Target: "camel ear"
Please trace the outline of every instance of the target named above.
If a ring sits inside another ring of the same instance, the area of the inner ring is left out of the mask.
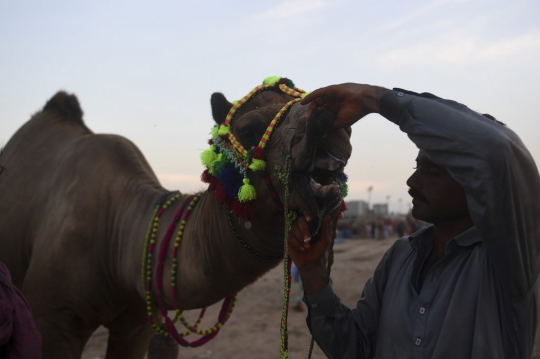
[[[212,114],[215,121],[218,125],[222,124],[225,120],[228,113],[232,107],[232,103],[228,102],[224,95],[216,92],[212,94],[211,98],[211,102]]]

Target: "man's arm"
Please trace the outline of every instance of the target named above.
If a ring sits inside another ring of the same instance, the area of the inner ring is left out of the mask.
[[[329,283],[327,271],[323,257],[331,241],[335,237],[334,226],[329,217],[323,219],[319,238],[311,243],[308,223],[309,217],[300,217],[296,222],[289,236],[289,254],[298,268],[301,275],[305,293],[304,300],[308,308],[307,324],[318,345],[329,358],[372,358],[375,351],[376,332],[378,328],[382,297],[388,276],[388,267],[393,247],[389,249],[377,267],[373,276],[366,284],[361,297],[354,309],[350,309],[342,304]]]
[[[529,152],[516,134],[505,126],[476,112],[457,102],[441,99],[430,94],[419,95],[397,90],[389,90],[379,87],[357,84],[342,84],[319,89],[308,95],[301,103],[310,105],[309,114],[321,106],[338,114],[333,127],[350,126],[368,113],[377,112],[398,125],[409,137],[419,149],[424,150],[431,160],[439,165],[447,168],[452,177],[462,185],[466,192],[469,210],[475,225],[479,231],[490,256],[514,302],[532,297],[535,283],[540,272],[540,179],[537,167]]]
[[[504,285],[515,303],[532,296],[534,285],[539,275],[540,237],[540,179],[536,165],[529,152],[516,134],[504,125],[486,117],[454,101],[444,100],[428,94],[419,96],[397,91],[388,91],[380,99],[380,114],[399,125],[420,150],[424,150],[431,160],[439,165],[447,168],[452,177],[462,185],[467,195],[469,211]]]

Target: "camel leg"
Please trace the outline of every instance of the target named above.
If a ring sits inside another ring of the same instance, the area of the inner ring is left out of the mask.
[[[107,346],[106,359],[142,359],[145,357],[150,340],[155,333],[146,321],[146,317],[132,311],[125,311],[113,321],[104,326],[109,329],[109,337]]]
[[[177,359],[179,354],[179,346],[175,340],[170,337],[166,337],[162,335],[155,335],[151,340],[150,345],[148,349],[148,359]]]
[[[93,330],[82,325],[82,321],[77,316],[68,314],[64,312],[60,313],[50,312],[46,317],[40,316],[35,319],[42,338],[42,355],[43,359],[79,359],[86,343],[92,334]]]

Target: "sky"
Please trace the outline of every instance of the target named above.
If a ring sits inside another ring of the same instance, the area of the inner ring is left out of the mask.
[[[74,93],[80,101],[87,126],[96,133],[114,133],[128,138],[140,148],[165,188],[187,192],[202,190],[200,154],[207,146],[208,134],[213,124],[209,100],[212,92],[221,92],[231,101],[241,98],[268,76],[277,75],[291,78],[299,88],[309,91],[335,83],[354,82],[431,93],[463,103],[474,110],[495,116],[519,135],[538,164],[540,160],[540,119],[537,113],[540,76],[540,1],[459,0],[393,1],[378,0],[196,1],[58,1],[0,0],[0,146],[4,146],[17,129],[42,107],[59,89]],[[405,212],[411,205],[405,182],[413,171],[417,150],[400,128],[378,115],[372,113],[354,125],[352,137],[353,153],[346,168],[349,179],[349,200],[368,200],[372,203],[389,203],[391,212]],[[367,189],[373,186],[370,198]]]

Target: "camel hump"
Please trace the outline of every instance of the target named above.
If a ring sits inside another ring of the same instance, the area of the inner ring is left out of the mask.
[[[52,111],[56,111],[57,113],[70,120],[83,124],[83,112],[75,95],[66,93],[65,91],[59,91],[48,101],[44,107],[43,111],[51,110]]]

